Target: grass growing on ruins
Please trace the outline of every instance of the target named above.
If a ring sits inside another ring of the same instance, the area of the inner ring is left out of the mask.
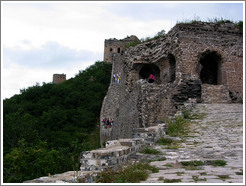
[[[187,166],[186,165],[185,170],[192,170],[190,171],[197,170],[203,170],[203,168],[199,166]]]
[[[164,178],[163,183],[177,183],[183,181],[180,179],[165,179]]]
[[[181,182],[181,179],[164,179],[164,177],[159,177],[158,181],[159,179],[159,181],[163,181],[163,183],[174,183]]]
[[[224,160],[210,160],[205,162],[207,166],[208,165],[219,166],[224,166],[228,163]]]
[[[207,114],[206,113],[202,113],[196,114],[198,113],[192,113],[192,110],[190,109],[188,109],[184,107],[182,110],[183,118],[186,119],[191,120],[200,119],[204,119],[204,118]]]
[[[200,161],[195,160],[193,161],[186,161],[180,162],[185,169],[188,170],[200,170],[201,168],[201,166],[205,165],[220,166],[225,166],[227,164],[226,161],[222,160],[216,160]]]
[[[166,34],[165,30],[162,30],[160,31],[152,37],[150,37],[140,38],[142,39],[138,41],[134,41],[125,45],[124,47],[126,48],[133,47],[137,46],[137,45],[142,43],[151,41],[159,38],[166,35]]]
[[[182,112],[184,119],[192,119],[191,111],[185,108],[184,109],[183,107]]]
[[[96,180],[96,182],[99,183],[138,183],[147,179],[150,171],[154,173],[157,172],[158,169],[153,166],[152,166],[147,163],[141,163],[143,162],[136,163],[136,162],[131,165],[124,167],[122,167],[117,170],[107,169],[109,170],[101,172],[97,175]]]
[[[207,173],[205,172],[200,172],[201,177],[202,176],[207,175]]]
[[[243,169],[240,169],[240,172],[235,172],[236,175],[243,175]]]
[[[161,152],[157,150],[152,148],[147,147],[145,148],[141,151],[141,153],[148,154],[161,154]]]
[[[229,175],[217,175],[221,180],[225,181],[225,179],[230,179]]]
[[[139,41],[134,41],[130,43],[129,43],[124,46],[125,48],[134,47],[139,44],[141,43],[140,39]]]
[[[183,165],[186,170],[199,170],[202,168],[200,166],[204,165],[204,162],[195,160],[193,161],[189,161],[179,162]]]
[[[155,158],[146,160],[145,161],[149,163],[151,162],[158,161],[165,161],[166,159],[166,157],[159,157]]]
[[[170,119],[164,119],[164,122],[168,124],[166,132],[166,134],[170,136],[175,137],[187,136],[190,131],[190,125],[192,120],[201,119],[206,118],[204,117],[208,114],[204,113],[202,114],[192,113],[192,111],[185,108],[182,110],[183,118],[182,116],[178,116],[172,120]],[[168,141],[165,142],[168,143]]]
[[[185,161],[180,163],[184,166],[199,166],[204,165],[204,162],[195,160],[193,161]]]
[[[199,17],[195,16],[197,17],[194,17],[194,19],[187,19],[180,22],[177,22],[177,24],[193,24],[201,22],[213,23],[217,25],[228,23],[232,23],[236,24],[240,31],[243,32],[243,21],[234,22],[234,21],[226,19],[220,18],[208,18],[207,21],[201,21]]]
[[[182,176],[184,173],[185,172],[176,172],[177,176]]]
[[[161,138],[156,142],[160,145],[165,145],[167,146],[163,148],[166,149],[177,149],[183,147],[179,144],[183,141],[181,140],[175,140],[168,138]]]
[[[192,178],[195,182],[202,181],[207,181],[207,179],[205,178],[199,178],[199,176],[192,176]]]
[[[160,145],[168,145],[174,143],[174,140],[169,138],[161,138],[156,142]]]
[[[173,137],[182,136],[186,135],[187,134],[189,130],[189,126],[190,122],[182,117],[181,116],[177,116],[174,121],[170,120],[167,121],[168,125],[167,129],[166,134]]]

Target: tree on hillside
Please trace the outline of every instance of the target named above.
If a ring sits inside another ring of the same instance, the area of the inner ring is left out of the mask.
[[[103,99],[106,94],[110,81],[112,65],[107,62],[98,62],[84,70],[79,72],[76,76],[60,84],[45,83],[41,86],[37,85],[21,90],[21,94],[12,97],[3,101],[3,128],[4,182],[23,182],[24,180],[33,179],[37,177],[73,170],[74,165],[74,161],[78,159],[80,152],[100,147],[98,126],[99,122],[100,111]]]

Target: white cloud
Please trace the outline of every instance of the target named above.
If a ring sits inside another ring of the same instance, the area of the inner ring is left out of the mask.
[[[79,63],[83,63],[83,61],[95,61],[102,57],[100,53],[96,53],[92,51],[86,50],[76,50],[63,46],[62,46],[55,42],[48,42],[38,48],[33,48],[28,50],[21,48],[11,48],[3,47],[3,51],[4,55],[3,54],[4,67],[13,64],[18,64],[24,67],[50,69],[58,67],[63,68],[68,68],[68,67]],[[27,40],[22,41],[23,45],[28,46],[31,42]]]
[[[62,46],[57,43],[53,42],[49,42],[44,45],[38,48],[33,48],[28,50],[21,48],[9,48],[3,47],[3,71],[2,76],[3,88],[2,92],[4,98],[8,97],[11,95],[19,93],[19,89],[26,88],[32,86],[37,82],[41,84],[43,82],[47,83],[52,82],[52,75],[56,73],[65,73],[68,79],[75,76],[79,71],[84,69],[90,65],[92,65],[95,61],[100,60],[101,56],[97,53],[93,53],[92,51],[80,50],[79,51],[66,47]],[[21,42],[25,45],[29,45],[31,41],[25,40]]]
[[[133,17],[114,14],[99,4],[66,4],[49,4],[50,8],[44,9],[37,6],[11,6],[7,4],[3,11],[3,43],[8,47],[22,47],[27,48],[27,46],[23,46],[22,40],[29,40],[33,43],[29,47],[38,47],[49,41],[55,41],[62,45],[79,50],[91,49],[92,47],[95,52],[103,52],[104,40],[111,37],[125,37],[132,34],[140,35],[142,38],[147,32],[147,35],[160,31],[149,25],[170,25],[167,20],[151,20],[145,21],[137,20]]]
[[[85,69],[87,67],[95,63],[94,62],[88,61],[86,61],[82,62],[84,63],[72,65],[66,69],[58,66],[55,68],[45,69],[39,68],[41,69],[34,69],[30,67],[25,67],[20,64],[15,64],[11,63],[9,66],[5,67],[1,74],[2,88],[1,94],[2,98],[3,99],[8,98],[16,94],[20,94],[20,89],[27,88],[36,84],[37,83],[42,84],[43,82],[48,83],[52,82],[53,74],[58,73],[60,73],[58,74],[65,73],[68,80],[76,75],[74,74],[78,74],[79,70]]]

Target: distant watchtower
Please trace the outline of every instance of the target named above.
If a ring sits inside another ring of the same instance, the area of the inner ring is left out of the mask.
[[[104,55],[104,61],[106,61],[112,63],[113,63],[114,57],[117,54],[123,54],[124,50],[124,47],[128,44],[132,43],[133,42],[139,42],[139,40],[136,36],[132,35],[123,39],[117,40],[119,39],[115,39],[117,38],[105,40]]]
[[[66,81],[66,74],[53,74],[53,83],[55,84],[59,84],[65,81]]]

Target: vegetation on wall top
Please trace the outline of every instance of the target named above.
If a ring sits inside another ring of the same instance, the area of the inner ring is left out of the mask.
[[[205,22],[206,23],[213,23],[218,25],[228,23],[232,23],[236,25],[242,33],[243,29],[243,21],[234,22],[234,21],[228,19],[220,18],[208,18],[207,21],[201,21],[199,17],[194,17],[194,19],[187,19],[179,22],[178,20],[177,24],[193,24]]]
[[[202,22],[218,24],[232,23],[236,24],[240,31],[243,32],[243,21],[233,22],[233,21],[221,18],[217,18],[209,19],[206,21],[201,21],[200,18],[195,16],[195,18],[193,19],[188,19],[181,21],[177,21],[177,24],[191,24],[202,23]],[[166,35],[166,34],[165,30],[162,30],[160,31],[152,37],[148,37],[142,38],[138,41],[134,41],[130,43],[125,45],[125,48],[134,47],[137,45],[142,43],[151,41],[159,38]]]

